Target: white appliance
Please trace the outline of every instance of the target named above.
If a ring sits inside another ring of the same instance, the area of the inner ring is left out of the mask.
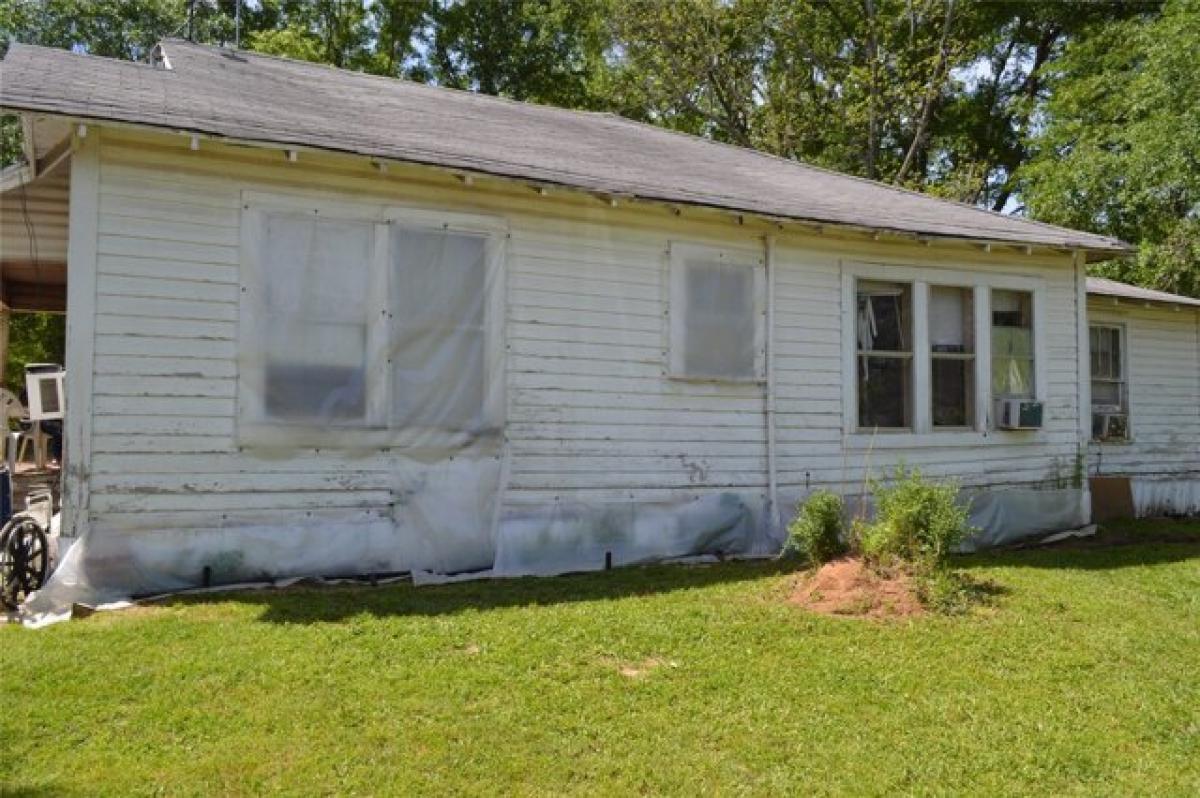
[[[65,371],[56,364],[29,364],[26,369],[26,383],[29,417],[30,421],[59,420],[64,418],[65,404],[64,383]]]
[[[1033,429],[1041,429],[1043,422],[1043,403],[1036,401],[1013,399],[1001,399],[996,401],[996,425],[999,429],[1010,430]]]

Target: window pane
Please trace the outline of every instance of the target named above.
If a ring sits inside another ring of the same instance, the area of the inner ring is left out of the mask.
[[[992,327],[992,392],[997,396],[1030,397],[1034,396],[1034,352],[1032,310],[1032,294],[1028,292],[1001,290],[994,290],[991,295]]]
[[[1092,326],[1090,330],[1091,350],[1091,373],[1093,378],[1116,379],[1121,379],[1123,374],[1122,369],[1121,334],[1120,328],[1114,327]]]
[[[373,225],[278,214],[267,216],[262,256],[263,328],[263,410],[268,419],[344,423],[361,422],[366,420],[367,298],[369,294]]]
[[[696,376],[750,378],[755,376],[755,340],[754,277],[753,270],[745,266],[701,261],[688,261],[684,267],[685,322],[683,367],[686,374]]]
[[[267,216],[263,282],[265,302],[268,311],[317,319],[361,322],[370,284],[370,256],[373,236],[372,225],[281,215]]]
[[[865,281],[859,281],[857,289],[857,332],[859,351],[882,351],[911,352],[911,290],[908,284]]]
[[[1032,295],[1028,292],[1004,290],[993,290],[992,295],[992,314],[994,327],[1009,327],[1027,329],[1032,329]]]
[[[1122,395],[1122,384],[1117,382],[1101,381],[1092,381],[1092,407],[1102,407],[1112,409],[1119,409],[1123,406]]]
[[[1111,352],[1109,365],[1110,367],[1109,377],[1113,379],[1122,379],[1123,373],[1120,328],[1108,328],[1109,347]]]
[[[993,357],[992,364],[992,393],[997,396],[1033,396],[1033,359],[1010,357]]]
[[[906,428],[910,426],[910,406],[911,358],[859,356],[858,363],[859,426],[865,428]]]
[[[949,426],[964,427],[973,425],[974,407],[974,362],[970,359],[935,358],[932,362],[932,377],[933,425],[938,426]]]
[[[393,233],[393,273],[392,288],[393,330],[390,351],[393,373],[392,417],[394,425],[459,430],[477,429],[482,425],[485,390],[485,298],[487,290],[487,240],[481,235],[399,229]]]
[[[934,353],[969,353],[974,351],[974,329],[972,291],[968,289],[936,286],[930,289],[929,323],[931,348]]]

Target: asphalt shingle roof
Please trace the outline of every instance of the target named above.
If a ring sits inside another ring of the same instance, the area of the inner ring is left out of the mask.
[[[172,68],[83,55],[64,50],[13,44],[0,66],[0,108],[124,122],[245,140],[301,146],[432,165],[686,205],[695,205],[835,225],[850,225],[929,236],[1085,249],[1093,260],[1123,253],[1128,247],[1118,240],[993,213],[745,149],[669,131],[607,114],[574,111],[508,100],[273,57],[170,40],[162,44]]]
[[[1192,298],[1151,289],[1139,287],[1104,278],[1088,277],[1086,285],[1087,293],[1092,295],[1113,297],[1130,300],[1163,303],[1190,306],[1200,308],[1200,299]]]

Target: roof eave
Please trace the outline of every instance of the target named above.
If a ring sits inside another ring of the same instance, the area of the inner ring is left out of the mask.
[[[977,246],[989,251],[993,247],[1010,247],[1029,251],[1033,249],[1063,253],[1082,253],[1088,264],[1127,256],[1136,250],[1130,245],[1114,240],[1101,246],[1084,242],[1049,242],[1025,239],[1001,239],[896,228],[885,225],[865,225],[813,217],[783,216],[755,209],[645,193],[620,195],[626,198],[669,205],[702,208],[754,217],[776,223],[793,223],[814,228],[827,228],[864,234],[877,239],[884,236],[926,243],[936,240]],[[30,103],[13,102],[0,96],[0,112],[23,114],[34,113],[57,117],[79,124],[104,124],[133,129],[194,135],[224,142],[275,149],[331,153],[413,164],[456,174],[471,174],[514,181],[536,186],[547,186],[590,193],[606,193],[603,187],[590,187],[545,177],[531,177],[476,165],[445,165],[412,157],[400,158],[390,155],[334,146],[320,147],[305,143],[276,139],[232,137],[213,130],[130,120],[112,115],[72,113]]]

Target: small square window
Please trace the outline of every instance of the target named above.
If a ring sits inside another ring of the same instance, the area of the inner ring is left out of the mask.
[[[753,380],[760,376],[761,318],[759,311],[757,270],[754,265],[735,261],[721,252],[684,249],[672,265],[672,309],[671,370],[676,376],[720,380]]]

